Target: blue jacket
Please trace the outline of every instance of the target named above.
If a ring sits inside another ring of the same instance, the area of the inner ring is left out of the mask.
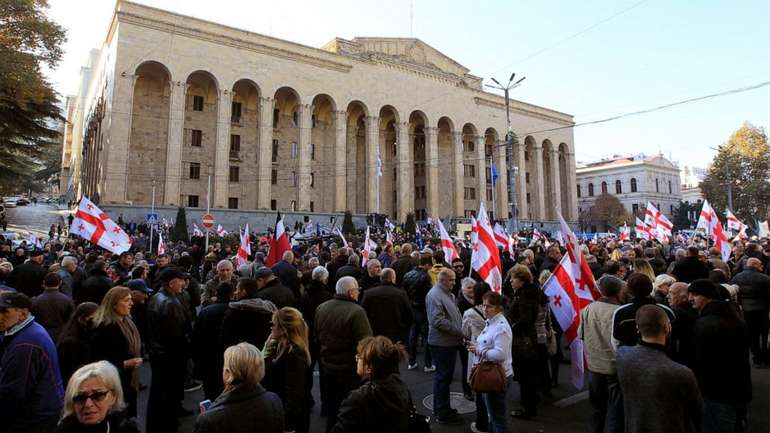
[[[17,332],[3,337],[0,343],[0,419],[4,423],[3,432],[29,431],[31,427],[61,414],[64,394],[56,349],[47,331],[35,321],[30,321]]]

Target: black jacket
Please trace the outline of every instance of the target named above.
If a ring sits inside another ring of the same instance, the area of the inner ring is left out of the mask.
[[[695,351],[695,322],[698,317],[698,311],[690,305],[671,306],[677,320],[672,324],[671,343],[671,359],[692,369],[694,365]]]
[[[307,433],[309,426],[309,413],[310,391],[311,387],[308,362],[303,350],[298,346],[292,343],[284,354],[276,360],[277,353],[272,353],[265,361],[266,372],[262,385],[268,390],[278,395],[283,403],[284,411],[284,431],[294,431],[298,433]]]
[[[334,295],[334,297],[319,306],[315,316],[315,333],[320,349],[320,360],[326,371],[343,374],[355,374],[356,368],[356,362],[355,358],[358,342],[365,337],[373,335],[365,310],[353,300],[343,295]]]
[[[193,328],[192,339],[193,358],[195,362],[195,376],[203,379],[205,397],[212,400],[221,393],[223,386],[222,379],[223,355],[226,348],[220,340],[221,330],[225,314],[229,308],[228,303],[216,303],[204,307],[200,312]]]
[[[273,303],[278,310],[284,307],[295,307],[297,300],[292,291],[281,283],[281,279],[275,278],[267,283],[267,284],[257,291],[255,296],[269,301]]]
[[[347,264],[348,256],[337,255],[331,262],[327,263],[326,268],[329,273],[329,277],[327,283],[330,290],[334,289],[336,282],[336,274],[337,270]]]
[[[713,301],[704,307],[695,323],[695,359],[694,370],[702,394],[705,399],[728,404],[743,404],[751,400],[752,390],[749,356],[749,342],[746,324],[738,315],[735,309],[728,301]]]
[[[407,432],[409,421],[409,392],[407,387],[396,373],[386,378],[367,382],[357,389],[351,392],[341,405],[337,417],[337,422],[331,431],[334,433],[380,433]]]
[[[165,287],[150,298],[147,309],[147,339],[146,346],[151,356],[156,355],[182,357],[189,355],[189,334],[191,330],[191,322],[188,310],[177,297],[169,293]]]
[[[770,309],[770,277],[753,269],[748,268],[737,274],[732,280],[732,284],[737,284],[739,287],[739,299],[744,312],[763,311]]]
[[[112,286],[112,280],[108,277],[106,272],[94,268],[89,274],[89,277],[84,280],[79,289],[74,295],[76,304],[80,304],[84,302],[92,302],[99,304]]]
[[[243,342],[247,342],[261,349],[271,332],[271,318],[277,308],[273,303],[265,299],[255,298],[251,299],[244,299],[230,303],[227,311],[225,312],[221,327],[220,342],[224,348]]]
[[[293,265],[283,260],[282,260],[273,265],[272,270],[276,276],[285,287],[289,288],[295,297],[299,299],[300,293],[300,279],[297,268]]]
[[[36,296],[43,292],[43,281],[46,273],[42,266],[30,260],[17,266],[15,266],[10,276],[10,286],[30,297]]]
[[[410,302],[405,291],[391,284],[385,284],[369,289],[364,294],[360,304],[365,310],[372,329],[373,335],[382,335],[387,337],[393,342],[399,342],[406,343],[408,334],[413,318]]]
[[[427,294],[433,286],[432,281],[428,273],[423,269],[419,267],[415,267],[404,276],[402,284],[407,293],[413,308],[424,309],[426,308],[425,299]]]
[[[698,257],[690,256],[686,256],[675,263],[672,272],[673,276],[680,282],[689,283],[697,279],[708,278],[709,270],[705,263],[701,262]]]
[[[350,276],[357,280],[361,277],[362,271],[360,267],[352,265],[347,264],[339,268],[336,273],[335,278],[335,282],[341,278],[346,276]]]
[[[617,346],[623,345],[626,346],[633,346],[639,343],[639,337],[635,319],[636,313],[643,305],[654,304],[660,306],[667,314],[672,325],[675,324],[676,317],[672,310],[667,306],[660,304],[656,304],[655,300],[651,297],[635,300],[631,303],[625,304],[616,309],[613,315],[612,324],[612,336],[613,344]]]
[[[126,402],[128,405],[128,416],[135,416],[136,412],[136,391],[131,385],[132,369],[128,369],[124,368],[123,362],[134,357],[128,350],[128,343],[119,326],[116,322],[108,325],[103,325],[93,328],[91,336],[91,362],[103,360],[108,361],[116,367],[119,373]]]
[[[309,329],[311,352],[314,357],[317,352],[317,345],[315,337],[315,313],[318,306],[332,298],[333,294],[323,283],[314,279],[306,289],[299,303],[299,309]]]
[[[91,330],[90,326],[79,326],[76,331],[68,335],[64,335],[60,336],[60,340],[57,344],[57,351],[60,367],[62,382],[65,387],[73,373],[79,368],[91,362]]]
[[[139,433],[139,429],[133,420],[128,419],[121,413],[110,413],[100,425],[90,426],[82,425],[74,414],[62,419],[56,429],[56,433],[104,433],[109,431],[109,433]],[[109,429],[107,425],[109,423]]]
[[[365,293],[365,291],[376,286],[380,285],[380,280],[379,276],[373,277],[369,275],[368,271],[364,270],[362,275],[358,281],[361,295]]]
[[[391,264],[391,268],[395,271],[396,275],[396,285],[402,286],[403,278],[407,273],[416,267],[415,261],[412,257],[408,256],[401,256]]]
[[[217,398],[209,409],[198,417],[195,423],[193,433],[284,433],[284,418],[281,400],[276,394],[267,391],[260,385],[251,386],[243,385],[224,393]]]
[[[48,332],[54,342],[56,342],[61,331],[66,324],[74,310],[74,305],[72,299],[58,290],[45,290],[43,293],[32,299],[32,306],[31,311],[37,322],[43,326]]]

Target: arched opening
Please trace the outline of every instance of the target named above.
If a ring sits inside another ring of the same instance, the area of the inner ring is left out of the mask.
[[[334,150],[336,138],[336,131],[334,113],[336,109],[336,104],[330,96],[325,94],[321,94],[314,97],[312,102],[313,112],[311,116],[311,129],[309,158],[310,170],[310,210],[317,212],[330,212],[334,209],[335,189],[334,181],[337,172],[344,167],[337,167]]]
[[[504,167],[499,167],[497,155],[500,153],[500,144],[499,135],[495,129],[490,127],[486,129],[484,136],[484,140],[487,171],[489,172],[487,187],[487,191],[483,191],[487,199],[491,198],[492,200],[488,202],[489,219],[494,219],[499,218],[499,215],[507,215],[507,212],[499,213],[500,201],[500,192],[505,190],[500,187],[500,174]]]
[[[271,176],[271,206],[275,202],[275,209],[291,210],[293,201],[298,203],[299,180],[299,121],[301,100],[297,92],[289,87],[282,87],[274,93],[273,126],[273,138],[271,156],[272,167]]]
[[[589,183],[588,186],[588,195],[589,197],[593,197],[594,195],[594,187],[593,183]]]
[[[622,194],[622,183],[620,180],[616,180],[615,185],[615,193],[618,194]]]
[[[631,192],[633,193],[637,192],[637,181],[635,178],[631,178],[630,183]]]
[[[229,160],[232,167],[238,166],[240,182],[230,182],[228,198],[238,197],[240,208],[253,209],[257,207],[259,191],[255,187],[258,176],[258,158],[260,145],[259,141],[260,91],[256,83],[246,78],[238,81],[233,85],[231,99],[231,124],[229,142]]]
[[[180,185],[181,203],[189,206],[197,202],[201,208],[206,206],[208,187],[207,177],[209,173],[213,176],[219,174],[214,171],[216,160],[217,124],[218,112],[219,86],[213,75],[205,71],[196,71],[189,75],[186,81],[187,86],[184,122],[185,142],[182,154],[182,181]],[[219,201],[215,196],[214,182],[212,180],[211,197],[211,207]],[[193,176],[196,169],[199,175]]]
[[[540,218],[538,204],[537,187],[536,183],[537,179],[537,161],[535,153],[537,150],[537,144],[535,140],[532,136],[527,136],[524,141],[525,151],[525,173],[526,195],[525,199],[527,204],[527,214],[525,217],[530,220]]]
[[[438,122],[437,130],[438,150],[438,171],[440,179],[445,179],[448,181],[439,183],[439,191],[443,191],[439,195],[439,215],[433,216],[444,218],[454,214],[455,204],[455,199],[461,200],[452,193],[454,186],[454,164],[455,158],[453,134],[454,132],[454,123],[447,117],[441,117]]]
[[[410,114],[409,125],[410,139],[412,143],[414,167],[414,211],[416,220],[425,220],[427,217],[427,175],[426,152],[426,137],[425,130],[427,123],[427,117],[422,111],[415,111]]]
[[[171,75],[165,66],[156,62],[145,62],[136,69],[136,80],[134,88],[131,123],[129,156],[127,166],[126,199],[134,203],[150,204],[152,197],[152,180],[156,183],[156,197],[164,198],[165,186],[171,89],[170,83]],[[121,174],[111,172],[110,176],[116,176]]]
[[[369,115],[367,107],[361,101],[352,101],[347,108],[347,137],[346,141],[347,159],[347,208],[355,213],[365,213],[367,204],[366,175],[366,126],[365,117]]]
[[[468,198],[470,188],[477,190],[480,184],[480,180],[485,176],[482,161],[479,161],[479,153],[476,147],[478,142],[478,129],[471,123],[466,123],[463,127],[462,131],[463,151],[463,197],[457,197],[463,201],[464,216],[468,218],[475,215],[479,206],[479,201],[480,197],[473,199]],[[470,177],[468,174],[469,169],[473,171],[476,177]]]
[[[568,171],[569,151],[569,146],[565,143],[560,143],[559,148],[559,177],[561,181],[560,197],[561,205],[561,211],[564,218],[568,220],[577,220],[577,215],[573,215],[570,187],[571,183],[570,176],[570,172]]]
[[[555,189],[554,184],[555,180],[552,175],[552,168],[556,161],[553,161],[553,146],[549,139],[543,140],[542,149],[543,171],[545,206],[545,218],[548,220],[556,220],[555,209]]]
[[[397,183],[398,175],[397,134],[396,125],[399,121],[399,116],[397,110],[389,104],[381,108],[379,112],[379,148],[380,152],[379,159],[380,170],[382,174],[379,178],[379,194],[380,192],[379,205],[380,213],[386,214],[395,219],[397,214],[398,204],[398,192]]]

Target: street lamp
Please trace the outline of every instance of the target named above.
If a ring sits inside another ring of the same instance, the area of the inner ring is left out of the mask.
[[[513,229],[518,231],[518,220],[516,212],[516,195],[514,185],[514,178],[516,174],[513,164],[514,157],[513,152],[513,132],[511,127],[509,101],[509,92],[520,85],[526,78],[525,76],[514,82],[515,73],[512,73],[506,86],[504,86],[494,78],[490,79],[497,85],[484,84],[488,87],[499,90],[504,92],[506,112],[507,129],[506,138],[507,170],[509,175],[507,176],[508,190],[512,195],[510,202]]]

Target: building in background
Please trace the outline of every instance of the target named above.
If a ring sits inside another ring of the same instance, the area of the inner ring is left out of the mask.
[[[700,185],[707,173],[707,169],[685,165],[681,167],[680,173],[681,181],[682,200],[693,204],[703,200],[703,196]]]
[[[149,205],[154,187],[157,205],[206,208],[210,175],[212,208],[334,213],[349,210],[357,214],[382,213],[402,221],[410,211],[418,217],[470,217],[483,201],[496,217],[509,217],[506,156],[514,157],[516,211],[522,220],[555,220],[559,214],[574,222],[577,218],[573,116],[520,101],[511,101],[511,122],[520,143],[508,156],[503,141],[507,130],[504,98],[482,91],[482,80],[460,64],[417,38],[336,38],[319,49],[125,1],[119,0],[105,41],[99,49],[92,51],[80,77],[80,90],[70,101],[61,177],[75,199],[85,195],[102,204]],[[494,193],[489,169],[493,163],[498,174]]]
[[[640,154],[632,156],[615,156],[591,163],[579,164],[576,171],[578,205],[580,213],[588,211],[594,204],[597,197],[604,193],[617,197],[629,213],[640,215],[644,213],[647,202],[651,202],[666,215],[671,218],[682,197],[680,181],[680,171],[677,165],[660,155],[650,156]]]

